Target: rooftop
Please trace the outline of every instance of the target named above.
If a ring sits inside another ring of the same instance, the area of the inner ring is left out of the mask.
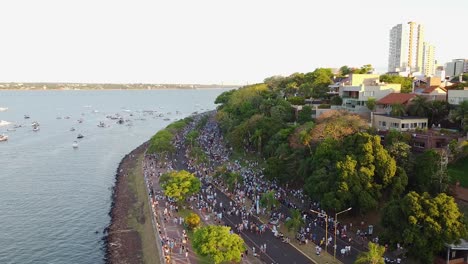
[[[416,95],[416,94],[396,93],[391,93],[377,101],[377,104],[387,105],[398,104],[406,104],[412,99],[417,96]]]

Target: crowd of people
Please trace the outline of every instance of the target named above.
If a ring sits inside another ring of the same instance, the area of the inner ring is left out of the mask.
[[[201,162],[191,155],[191,148],[187,146],[185,140],[188,133],[196,128],[197,123],[204,117],[199,115],[174,137],[175,152],[170,159],[166,156],[156,155],[146,155],[144,163],[145,178],[152,197],[153,206],[157,206],[159,202],[164,202],[164,218],[159,220],[183,224],[182,219],[174,219],[171,213],[177,210],[176,204],[156,190],[157,179],[162,173],[175,169],[185,169],[199,177],[202,183],[201,191],[196,195],[190,198],[188,202],[195,209],[200,211],[207,220],[211,215],[217,223],[231,226],[233,232],[241,233],[247,231],[260,236],[269,229],[284,242],[290,243],[290,239],[279,232],[277,228],[279,223],[283,223],[289,216],[289,208],[299,209],[305,224],[299,229],[295,238],[301,243],[306,244],[313,242],[316,246],[317,255],[321,254],[322,250],[326,248],[333,249],[335,228],[335,219],[327,216],[325,211],[320,208],[320,203],[308,200],[301,189],[294,189],[283,186],[274,181],[267,180],[258,162],[238,159],[234,161],[229,160],[233,150],[226,146],[220,129],[212,114],[208,114],[208,122],[200,129],[197,144],[207,156],[207,162]],[[347,243],[340,248],[335,248],[337,255],[343,258],[351,254],[351,238],[348,234],[353,224],[336,223],[336,233],[338,238]],[[214,177],[222,165],[229,172],[240,174],[242,180],[236,182],[233,188],[229,188],[223,177]],[[281,204],[273,208],[265,208],[258,205],[261,195],[272,190],[276,198]],[[184,245],[185,237],[175,237],[171,238],[160,236],[164,249]],[[262,214],[276,220],[267,225],[258,221],[258,216]],[[223,201],[217,197],[219,190],[231,198],[230,202]],[[266,252],[267,245],[263,243],[257,252],[253,247],[252,252],[256,255]],[[223,217],[228,216],[236,220],[223,221]],[[324,228],[328,228],[328,237],[324,235]]]

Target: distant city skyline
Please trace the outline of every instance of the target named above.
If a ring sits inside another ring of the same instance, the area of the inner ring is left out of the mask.
[[[385,5],[369,0],[352,1],[340,0],[315,3],[311,1],[242,0],[230,2],[211,0],[190,1],[110,0],[84,0],[75,2],[56,0],[16,0],[1,2],[0,30],[2,37],[0,44],[0,82],[61,82],[84,83],[157,83],[242,84],[260,82],[265,78],[274,75],[287,75],[297,72],[308,72],[320,67],[338,68],[344,65],[359,67],[365,64],[372,64],[378,73],[387,71],[389,54],[389,31],[394,25],[413,21],[424,26],[424,36],[435,48],[435,58],[440,65],[454,60],[468,58],[467,37],[463,30],[466,20],[462,12],[468,9],[468,0],[447,0],[443,2],[428,0],[395,0]]]

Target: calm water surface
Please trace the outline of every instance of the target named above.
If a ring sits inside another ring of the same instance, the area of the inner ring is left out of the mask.
[[[166,126],[174,120],[186,117],[196,111],[201,112],[215,108],[214,99],[225,90],[221,89],[198,90],[80,91],[0,91],[0,107],[8,107],[8,111],[0,112],[0,119],[13,124],[0,127],[0,134],[4,133],[9,136],[8,142],[0,142],[0,263],[103,263],[104,254],[102,240],[102,231],[109,224],[110,197],[116,169],[123,156],[148,139],[158,130]],[[130,121],[120,125],[105,116],[120,114]],[[40,124],[40,131],[34,132],[31,125],[34,120]],[[102,120],[109,127],[101,128],[96,126]],[[6,131],[12,129],[14,124],[23,124],[15,131]],[[72,144],[76,139],[79,145],[78,149],[73,149]],[[76,136],[80,133],[84,135],[83,139],[77,140]],[[24,115],[29,115],[31,119],[24,119]],[[77,119],[83,119],[83,123],[78,123]],[[170,121],[162,120],[170,117]],[[153,114],[149,111],[158,111]],[[159,118],[160,113],[165,115]],[[76,130],[70,131],[73,126]]]

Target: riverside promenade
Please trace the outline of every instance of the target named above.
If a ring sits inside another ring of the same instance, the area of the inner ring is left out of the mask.
[[[190,264],[199,263],[197,254],[192,249],[190,241],[186,235],[185,230],[179,209],[170,204],[164,196],[159,183],[159,175],[160,175],[172,170],[172,162],[165,159],[161,160],[157,160],[152,157],[146,157],[143,165],[145,173],[145,179],[147,179],[147,185],[150,196],[152,211],[157,231],[156,230],[155,234],[160,242],[160,248],[163,253],[162,258],[163,263],[179,264],[186,263]],[[213,225],[217,224],[209,215],[200,210],[194,209],[193,211],[199,215],[201,220],[205,224]],[[249,264],[259,264],[264,263],[260,259],[256,258],[251,254],[247,254],[240,263]],[[188,206],[193,207],[193,203],[189,203]]]

